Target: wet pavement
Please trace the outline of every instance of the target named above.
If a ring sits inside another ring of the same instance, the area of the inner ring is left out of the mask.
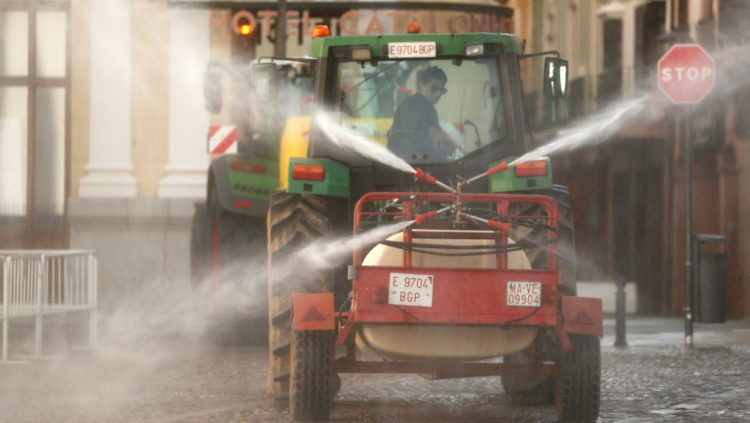
[[[215,348],[191,339],[173,337],[168,340],[130,342],[122,344],[102,341],[96,351],[67,353],[59,357],[32,361],[27,364],[0,364],[0,422],[269,422],[290,421],[284,405],[270,400],[265,393],[266,351],[264,347]],[[750,420],[750,321],[737,321],[724,324],[696,325],[694,349],[685,349],[683,320],[631,318],[627,326],[627,348],[614,348],[614,321],[607,319],[602,344],[602,385],[601,422],[737,422]],[[414,375],[342,375],[342,389],[335,401],[331,421],[343,422],[556,422],[553,407],[524,407],[508,405],[498,377],[429,381]]]

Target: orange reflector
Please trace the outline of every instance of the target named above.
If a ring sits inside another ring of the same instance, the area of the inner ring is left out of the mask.
[[[547,161],[531,161],[529,162],[525,162],[515,165],[515,175],[518,177],[543,176],[547,175]]]
[[[249,35],[252,33],[252,29],[250,25],[248,24],[242,24],[240,28],[240,33],[243,35]]]
[[[557,299],[557,291],[558,285],[543,285],[541,292],[541,300],[545,302],[555,302]]]
[[[315,25],[312,34],[312,38],[316,38],[327,37],[331,34],[330,33],[328,26],[324,25]]]
[[[233,203],[234,207],[252,207],[252,202],[250,201],[236,201]]]
[[[420,24],[416,21],[412,21],[408,26],[407,31],[410,34],[421,33],[421,28]]]
[[[296,180],[306,180],[323,181],[325,176],[325,170],[324,166],[316,165],[294,164],[292,178]]]

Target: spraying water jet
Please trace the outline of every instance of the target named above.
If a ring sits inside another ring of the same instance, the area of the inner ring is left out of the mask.
[[[350,150],[355,151],[372,160],[403,172],[413,174],[417,172],[412,166],[382,145],[343,125],[337,123],[330,113],[320,111],[314,115],[313,119],[326,135],[327,140],[337,146],[346,148]]]
[[[641,97],[616,103],[578,122],[573,123],[568,127],[559,131],[557,136],[550,142],[524,154],[511,162],[510,167],[519,163],[535,160],[543,157],[571,151],[587,146],[597,145],[605,142],[621,128],[632,122],[636,118],[650,105],[657,101],[653,95],[645,95]]]

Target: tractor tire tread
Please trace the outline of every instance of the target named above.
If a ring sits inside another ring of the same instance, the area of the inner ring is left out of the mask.
[[[569,334],[570,339],[573,349],[568,352],[561,351],[562,356],[560,362],[560,380],[558,389],[557,408],[559,420],[563,422],[579,422],[584,423],[595,422],[599,416],[601,373],[600,342],[599,337],[591,335],[579,335]]]
[[[292,384],[290,394],[290,414],[295,421],[323,421],[329,419],[335,386],[334,360],[335,356],[335,339],[333,331],[299,331],[294,334],[294,348],[292,374]]]
[[[331,277],[327,270],[305,269],[303,277],[291,270],[297,267],[299,261],[294,257],[297,251],[329,233],[332,225],[330,207],[325,198],[312,195],[280,193],[271,196],[267,222],[268,255],[269,339],[269,377],[266,385],[269,392],[276,400],[283,400],[289,396],[290,349],[292,340],[292,293],[297,292],[332,292]]]

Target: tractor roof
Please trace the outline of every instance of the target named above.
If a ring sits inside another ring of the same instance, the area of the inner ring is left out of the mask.
[[[517,35],[511,34],[489,33],[461,33],[457,34],[405,34],[358,36],[340,36],[317,38],[313,39],[310,55],[316,58],[323,58],[328,56],[330,47],[339,46],[370,46],[372,53],[374,57],[387,57],[387,43],[400,42],[435,41],[438,47],[438,56],[445,56],[464,55],[464,44],[475,43],[489,43],[502,44],[506,52],[511,53],[521,54],[521,43]]]

